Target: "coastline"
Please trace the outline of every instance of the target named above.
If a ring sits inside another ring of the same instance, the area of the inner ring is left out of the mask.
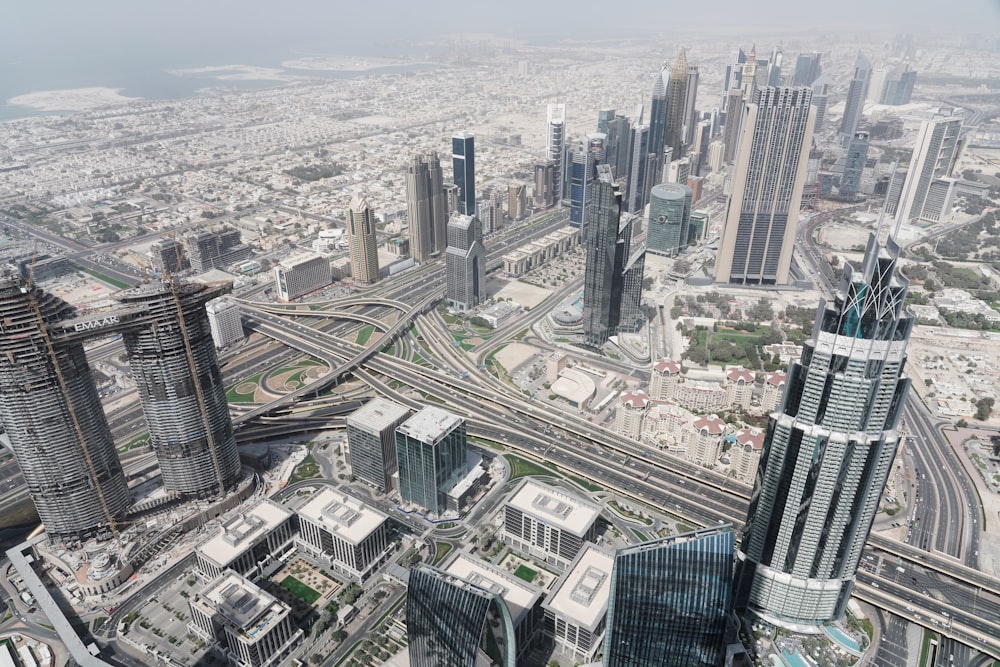
[[[100,107],[127,103],[141,99],[136,97],[128,97],[121,94],[121,88],[93,87],[40,91],[19,95],[6,100],[7,105],[29,107],[43,112],[66,111],[81,111]]]

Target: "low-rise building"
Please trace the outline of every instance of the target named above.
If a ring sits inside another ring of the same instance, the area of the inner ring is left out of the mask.
[[[388,539],[388,517],[358,500],[330,488],[322,488],[298,510],[300,533],[299,544],[313,556],[327,563],[332,569],[358,581],[364,581],[391,553],[391,545]]]
[[[219,531],[197,545],[195,549],[198,570],[205,579],[212,579],[228,568],[246,577],[268,572],[270,567],[278,565],[278,558],[292,548],[295,528],[293,512],[273,501],[265,498],[257,501],[247,508],[223,520]]]
[[[596,539],[597,522],[601,509],[595,503],[557,488],[544,485],[528,477],[513,493],[504,506],[503,540],[526,554],[562,568],[574,560],[585,542]]]
[[[614,560],[614,554],[588,542],[553,586],[543,605],[546,631],[553,639],[557,649],[576,663],[593,663],[603,641]]]
[[[478,317],[486,321],[491,328],[495,329],[502,324],[512,319],[522,311],[522,305],[513,302],[501,301],[486,308],[479,312]]]

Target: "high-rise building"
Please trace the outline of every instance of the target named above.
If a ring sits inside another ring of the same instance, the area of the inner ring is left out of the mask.
[[[375,397],[349,415],[346,420],[350,462],[353,475],[383,492],[389,492],[392,487],[391,481],[397,469],[395,430],[409,417],[409,409],[396,403],[380,397]]]
[[[624,212],[641,214],[648,200],[648,192],[651,188],[655,173],[655,167],[657,163],[661,164],[664,157],[661,153],[659,157],[651,150],[650,139],[650,128],[644,125],[638,124],[632,126],[628,158],[629,162],[628,177],[626,184]],[[650,169],[650,155],[653,161],[653,169]]]
[[[245,336],[242,325],[239,304],[231,299],[220,297],[207,302],[206,309],[213,342],[218,349],[243,340]]]
[[[845,165],[839,188],[839,192],[841,196],[853,199],[859,193],[862,174],[866,164],[869,145],[869,132],[860,131],[855,133],[848,145]]]
[[[693,140],[691,152],[691,174],[697,176],[702,176],[708,161],[709,148],[711,141],[711,127],[712,121],[707,118],[696,123],[693,135]]]
[[[616,179],[628,179],[629,151],[631,136],[631,123],[624,115],[618,114],[613,120],[609,121],[609,132],[607,136],[606,153],[606,161],[612,168],[613,174]]]
[[[482,303],[485,299],[485,271],[486,253],[482,241],[481,225],[475,216],[456,214],[450,218],[448,225],[448,244],[446,252],[446,296],[451,307],[460,310],[468,310]]]
[[[600,109],[598,115],[598,119],[597,132],[608,135],[610,127],[609,123],[616,117],[616,113],[615,109]]]
[[[190,235],[187,240],[188,251],[187,256],[191,266],[196,272],[206,272],[212,269],[221,268],[244,261],[250,257],[251,250],[249,245],[242,242],[240,230],[231,228],[225,228],[218,231],[203,231]]]
[[[115,294],[114,298],[124,306],[144,310],[147,323],[144,327],[124,329],[122,335],[149,432],[151,445],[160,469],[164,488],[168,491],[199,496],[225,495],[240,479],[242,471],[223,381],[205,307],[206,302],[231,289],[229,285],[182,284],[154,281]]]
[[[489,585],[485,586],[441,571],[424,563],[410,570],[407,590],[406,611],[409,664],[414,667],[471,666],[479,664],[480,645],[495,644],[502,655],[486,659],[488,664],[498,664],[502,667],[516,667],[516,648],[512,616],[500,593]],[[484,641],[484,631],[500,634],[490,642]]]
[[[605,136],[595,133],[588,136],[586,140],[575,148],[567,151],[566,174],[568,190],[566,194],[570,205],[570,225],[576,227],[583,227],[586,223],[585,209],[589,206],[592,186],[596,175],[595,166],[606,162]]]
[[[742,125],[726,219],[716,264],[716,280],[723,283],[761,285],[787,285],[805,175],[804,167],[809,153],[815,115],[811,108],[811,90],[807,88],[768,88],[759,91],[757,101],[746,105]]]
[[[551,160],[548,160],[534,164],[534,187],[533,204],[535,208],[544,209],[552,208],[558,200],[558,197],[555,182],[555,162]]]
[[[904,222],[915,220],[937,221],[946,210],[943,202],[929,197],[935,182],[950,177],[956,160],[960,152],[961,140],[960,136],[962,121],[958,118],[939,118],[923,122],[918,133],[897,212],[897,220]]]
[[[286,302],[291,301],[311,292],[330,285],[333,279],[330,260],[314,252],[301,252],[284,258],[274,267],[275,283],[278,299]]]
[[[886,81],[885,87],[880,101],[884,104],[895,106],[905,105],[910,103],[917,75],[916,71],[910,69],[909,64],[905,64],[900,70],[898,67]]]
[[[374,211],[364,197],[355,197],[352,201],[348,210],[347,233],[352,276],[355,284],[368,285],[376,283],[379,279],[378,247]]]
[[[726,637],[732,625],[732,592],[734,535],[730,526],[718,526],[619,549],[615,556],[608,607],[603,667],[719,667],[726,658]]]
[[[554,163],[554,191],[556,195],[556,203],[561,202],[565,191],[564,183],[566,162],[566,109],[565,104],[549,104],[547,108],[547,122],[546,145],[548,159]]]
[[[692,199],[692,191],[690,187],[672,183],[655,185],[652,190],[646,241],[648,251],[656,254],[675,256],[688,242],[687,238]]]
[[[409,231],[410,253],[415,262],[422,263],[443,252],[446,245],[446,227],[448,216],[448,206],[445,196],[442,170],[437,152],[414,157],[408,166],[405,174]]]
[[[74,338],[59,322],[75,318],[75,308],[14,275],[0,275],[0,421],[5,429],[27,485],[28,492],[50,537],[74,539],[108,532],[115,521],[123,517],[132,501],[83,347],[83,338]]]
[[[447,507],[446,494],[467,471],[466,421],[435,406],[424,408],[397,428],[395,437],[396,445],[400,496],[404,502],[416,504],[434,514],[441,514]]]
[[[477,212],[475,182],[475,162],[474,135],[470,133],[463,133],[452,137],[452,149],[453,181],[459,189],[459,212],[464,215],[475,216]]]
[[[725,101],[726,107],[726,121],[723,136],[724,151],[722,160],[726,164],[731,164],[735,158],[739,140],[742,119],[743,97],[740,88],[733,88],[728,93]]]
[[[687,98],[688,74],[689,69],[685,51],[682,47],[674,64],[671,68],[668,89],[668,114],[665,132],[663,151],[669,148],[671,152],[669,159],[661,158],[659,164],[664,164],[669,161],[677,159],[683,154],[684,142],[684,125],[689,122],[685,105]]]
[[[767,71],[766,86],[779,86],[783,85],[781,70],[783,62],[783,53],[780,46],[773,49],[769,58],[766,71]]]
[[[667,129],[670,107],[670,93],[671,75],[665,63],[654,79],[650,112],[650,117],[646,152],[654,154],[658,164],[662,166],[664,162],[663,155],[667,139]],[[635,135],[633,130],[629,135],[629,152],[627,157],[628,163],[624,167],[619,162],[619,168],[615,173],[616,179],[626,175],[631,178],[630,170],[634,167],[632,147]],[[638,116],[634,121],[634,126],[642,125],[642,119]]]
[[[388,517],[368,504],[331,487],[323,487],[295,511],[299,520],[299,544],[324,565],[355,581],[363,581],[369,577],[392,551],[391,541],[388,535]]]
[[[818,132],[824,127],[825,115],[828,104],[829,95],[829,91],[831,80],[827,75],[821,74],[819,78],[813,82],[812,86],[813,94],[812,103],[816,110],[816,118],[814,131]]]
[[[728,106],[727,101],[729,93],[734,88],[741,89],[743,65],[746,63],[747,58],[746,53],[740,48],[733,52],[731,60],[726,66],[723,79],[721,91],[720,107],[723,113],[723,124],[725,124]]]
[[[792,84],[794,87],[811,86],[821,73],[821,53],[817,52],[800,54],[797,59]]]
[[[755,93],[759,87],[757,82],[758,70],[758,62],[754,44],[742,68],[742,73],[740,81],[740,88],[743,99],[748,102],[753,101]]]
[[[688,66],[687,81],[685,90],[684,113],[684,124],[682,140],[684,146],[690,146],[694,140],[694,128],[698,121],[698,113],[696,109],[697,101],[697,93],[699,82],[699,70],[697,66]]]
[[[891,237],[884,249],[872,234],[859,272],[848,264],[832,302],[820,301],[811,336],[805,343],[801,359],[790,366],[780,413],[771,414],[738,557],[735,592],[736,609],[789,629],[808,631],[842,616],[850,597],[857,567],[891,469],[899,441],[898,422],[911,383],[903,375],[907,344],[915,318],[903,309],[909,281],[897,272],[900,248]]]
[[[631,248],[631,242],[625,242],[625,264],[621,271],[620,279],[621,283],[621,296],[617,329],[617,333],[638,333],[647,320],[641,309],[642,285],[643,281],[646,249],[642,243],[637,248]],[[641,219],[631,215],[625,224],[625,229],[620,231],[620,238],[624,233],[631,237],[632,233],[632,227]]]
[[[686,185],[691,175],[691,162],[689,157],[683,157],[672,161],[668,166],[667,170],[662,183],[670,183]]]
[[[170,275],[175,275],[185,268],[185,256],[183,246],[180,242],[175,239],[162,239],[150,245],[150,252],[153,264],[156,269],[162,273]]]
[[[870,63],[860,51],[856,60],[853,76],[850,82],[845,103],[845,109],[840,128],[840,134],[844,139],[845,144],[853,137],[857,130],[863,114],[864,103],[870,81],[872,69]]]
[[[508,185],[508,216],[513,220],[521,220],[527,213],[527,187],[522,182]]]

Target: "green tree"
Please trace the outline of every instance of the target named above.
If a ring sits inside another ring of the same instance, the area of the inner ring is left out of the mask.
[[[979,399],[976,403],[976,410],[975,417],[977,420],[984,421],[990,418],[989,417],[994,403],[994,399],[989,397]]]

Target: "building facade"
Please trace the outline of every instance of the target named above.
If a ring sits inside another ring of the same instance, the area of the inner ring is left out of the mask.
[[[902,375],[913,317],[903,309],[909,280],[896,271],[900,248],[891,238],[884,249],[872,235],[859,272],[847,265],[833,302],[821,301],[811,337],[806,343],[800,362],[791,364],[781,413],[771,414],[738,557],[736,597],[737,609],[789,629],[812,629],[842,616],[850,597],[857,566],[897,449],[899,417],[911,383]]]
[[[860,191],[862,175],[867,162],[869,143],[869,132],[860,131],[855,133],[849,141],[844,170],[840,183],[839,192],[841,196],[852,199],[856,197]]]
[[[284,506],[265,498],[223,520],[218,531],[204,540],[195,547],[198,571],[204,579],[212,580],[228,569],[244,577],[253,577],[270,571],[282,555],[291,549],[295,527],[293,513]]]
[[[615,414],[615,431],[627,438],[638,441],[642,432],[643,421],[649,402],[648,394],[640,390],[634,391],[623,391],[620,395]]]
[[[207,302],[206,307],[212,338],[216,348],[223,348],[234,343],[242,341],[245,337],[242,325],[239,304],[232,300],[220,297]]]
[[[692,188],[672,183],[654,185],[651,194],[647,235],[647,250],[655,254],[674,256],[687,245],[692,198]]]
[[[347,233],[352,276],[355,284],[370,285],[379,281],[378,246],[374,212],[367,200],[362,197],[355,197],[352,201],[348,210]]]
[[[515,548],[526,554],[562,569],[574,560],[586,542],[595,540],[600,509],[597,505],[580,497],[527,478],[510,497],[504,507],[503,540]]]
[[[573,661],[586,664],[593,663],[603,643],[609,594],[615,554],[588,542],[553,586],[543,605],[546,631],[553,640],[559,652],[570,657]]]
[[[649,395],[655,401],[674,401],[676,390],[680,380],[681,368],[679,363],[661,357],[653,366],[650,378]]]
[[[474,135],[470,133],[461,133],[452,138],[453,183],[460,189],[458,195],[459,199],[458,212],[464,215],[473,216],[477,215],[475,175],[475,146]]]
[[[440,160],[437,153],[433,152],[424,155],[415,156],[407,167],[405,178],[406,183],[410,254],[416,263],[423,263],[444,252],[446,244],[446,226],[449,215]]]
[[[943,183],[951,174],[960,151],[962,121],[958,118],[939,118],[923,122],[918,133],[910,165],[903,183],[897,211],[897,220],[906,223],[916,220],[937,221],[946,210],[940,200],[936,206],[932,194],[935,183]]]
[[[441,514],[447,509],[447,493],[467,472],[467,454],[466,423],[464,419],[436,407],[431,406],[423,409],[396,428],[396,442],[400,496],[404,502],[412,503],[424,508],[432,514]]]
[[[278,299],[286,302],[291,301],[311,292],[330,285],[333,279],[330,261],[316,253],[304,252],[283,259],[274,269],[275,283]]]
[[[845,109],[840,128],[840,134],[846,144],[856,133],[863,115],[864,105],[867,94],[872,72],[871,64],[863,54],[859,52],[856,59],[854,73],[848,87],[847,97],[845,101]]]
[[[339,573],[357,581],[364,581],[391,554],[391,545],[388,538],[388,517],[358,500],[331,488],[324,487],[298,509],[300,545],[315,558],[320,560]]]
[[[682,157],[684,146],[684,127],[687,122],[686,113],[686,104],[689,70],[685,49],[681,48],[675,61],[671,68],[668,87],[668,112],[663,151],[671,150],[670,158],[658,157],[659,163],[664,164]]]
[[[548,155],[548,160],[553,164],[553,193],[554,203],[558,203],[563,199],[566,159],[566,104],[549,104],[547,108],[547,117],[546,148]]]
[[[448,244],[446,252],[446,294],[450,307],[459,310],[469,310],[485,301],[485,275],[486,251],[482,241],[482,232],[479,220],[474,216],[454,214],[448,222]]]
[[[410,413],[408,408],[384,398],[375,397],[349,415],[346,420],[350,462],[353,475],[384,493],[389,492],[392,488],[392,480],[397,470],[395,435],[396,428],[408,418]]]
[[[252,252],[250,246],[242,242],[240,230],[231,228],[225,228],[218,231],[208,231],[198,232],[189,236],[187,240],[188,251],[187,256],[192,269],[197,272],[204,272],[214,269],[220,269],[247,260]]]
[[[548,209],[554,207],[559,198],[557,193],[555,177],[555,160],[548,160],[534,164],[534,180],[533,207],[540,209]]]

